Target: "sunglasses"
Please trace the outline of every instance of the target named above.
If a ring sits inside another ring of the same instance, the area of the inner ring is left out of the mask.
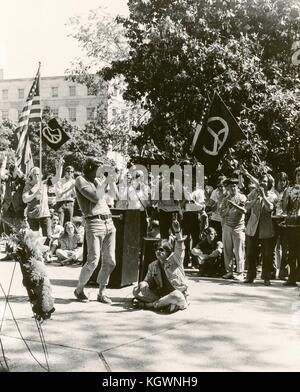
[[[161,252],[165,252],[165,249],[161,247],[159,247],[158,246],[157,251]]]
[[[73,173],[75,172],[71,170],[67,170],[66,173]]]

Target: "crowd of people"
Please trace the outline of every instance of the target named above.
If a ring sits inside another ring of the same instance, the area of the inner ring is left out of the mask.
[[[31,230],[41,232],[49,249],[44,259],[49,263],[57,261],[59,266],[78,262],[83,264],[74,296],[81,301],[87,301],[84,288],[98,264],[101,254],[102,262],[98,277],[99,287],[98,302],[111,303],[105,291],[110,276],[116,264],[115,257],[116,232],[111,213],[112,208],[141,210],[141,236],[160,239],[155,261],[150,264],[146,277],[133,291],[137,305],[156,309],[168,307],[173,310],[184,309],[187,305],[187,287],[184,268],[197,268],[200,275],[235,279],[249,284],[254,282],[261,267],[261,277],[266,286],[271,285],[272,279],[283,279],[286,286],[296,286],[300,278],[300,166],[295,170],[294,178],[289,179],[286,173],[271,174],[265,171],[257,179],[242,167],[239,177],[218,176],[215,188],[206,182],[201,189],[192,181],[191,188],[171,175],[167,182],[163,172],[155,177],[150,173],[146,179],[143,170],[113,170],[113,174],[101,171],[102,163],[95,158],[87,158],[83,166],[82,173],[75,173],[73,166],[63,167],[63,159],[57,160],[55,176],[42,178],[39,167],[32,168],[27,177],[12,163],[1,180],[1,229],[7,234],[15,227],[25,222]],[[88,252],[82,251],[85,245]],[[165,193],[170,197],[164,198]]]

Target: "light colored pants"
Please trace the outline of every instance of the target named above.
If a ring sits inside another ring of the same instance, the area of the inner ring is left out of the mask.
[[[85,231],[86,229],[87,252],[87,260],[81,271],[76,291],[81,292],[89,280],[98,264],[101,252],[102,252],[102,261],[100,270],[97,279],[100,286],[106,286],[108,282],[111,273],[115,267],[116,263],[115,258],[115,244],[116,230],[114,225],[112,219],[103,220],[99,219],[95,219],[91,220],[86,220],[86,224]]]
[[[68,259],[72,257],[74,260],[78,260],[81,261],[82,259],[83,251],[82,247],[78,248],[74,249],[76,250],[69,250],[57,249],[56,252],[57,255],[60,260],[63,260]]]
[[[239,273],[244,272],[245,260],[245,232],[240,230],[236,230],[226,225],[223,226],[222,238],[224,250],[224,258],[225,268],[227,272],[233,272],[233,256],[235,256],[237,267],[237,272]]]
[[[168,294],[162,297],[161,297],[149,288],[144,289],[144,293],[143,295],[140,291],[138,292],[137,293],[136,288],[134,288],[133,293],[134,297],[142,301],[142,302],[149,303],[155,302],[155,307],[156,309],[164,307],[173,304],[178,306],[181,311],[187,307],[187,302],[185,297],[183,293],[178,290],[175,290]]]

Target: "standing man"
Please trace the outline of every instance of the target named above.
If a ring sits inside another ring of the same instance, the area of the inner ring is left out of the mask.
[[[233,279],[233,256],[235,256],[237,267],[237,274],[236,278],[239,280],[243,280],[243,276],[245,261],[245,212],[246,214],[245,204],[247,200],[246,196],[240,193],[238,186],[238,179],[230,179],[225,180],[224,184],[228,189],[229,195],[224,198],[220,208],[220,213],[223,220],[223,234],[224,258],[226,273],[223,277],[225,279]]]
[[[97,176],[97,172],[101,164],[96,158],[90,157],[86,159],[83,168],[83,176],[76,177],[75,188],[77,197],[80,208],[85,218],[85,224],[87,247],[87,261],[83,266],[80,274],[77,286],[74,292],[75,297],[81,301],[88,302],[88,298],[84,293],[84,288],[96,268],[102,251],[102,262],[97,281],[99,284],[99,293],[97,297],[97,301],[107,304],[111,304],[111,299],[105,295],[105,289],[111,273],[115,267],[115,242],[116,230],[113,222],[111,213],[105,199],[105,189],[111,180],[110,176],[99,178]]]
[[[56,200],[56,204],[55,208],[57,213],[59,217],[59,223],[62,227],[67,222],[72,221],[74,211],[75,189],[74,170],[73,166],[67,166],[65,169],[65,173],[64,177],[58,180],[55,185]]]

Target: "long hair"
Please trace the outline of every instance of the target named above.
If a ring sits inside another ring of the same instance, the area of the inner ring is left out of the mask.
[[[77,228],[76,227],[74,223],[70,221],[66,222],[64,225],[64,229],[63,233],[62,233],[60,238],[64,238],[68,237],[68,234],[66,229],[67,225],[71,225],[70,224],[74,227],[74,235],[78,234]]]

